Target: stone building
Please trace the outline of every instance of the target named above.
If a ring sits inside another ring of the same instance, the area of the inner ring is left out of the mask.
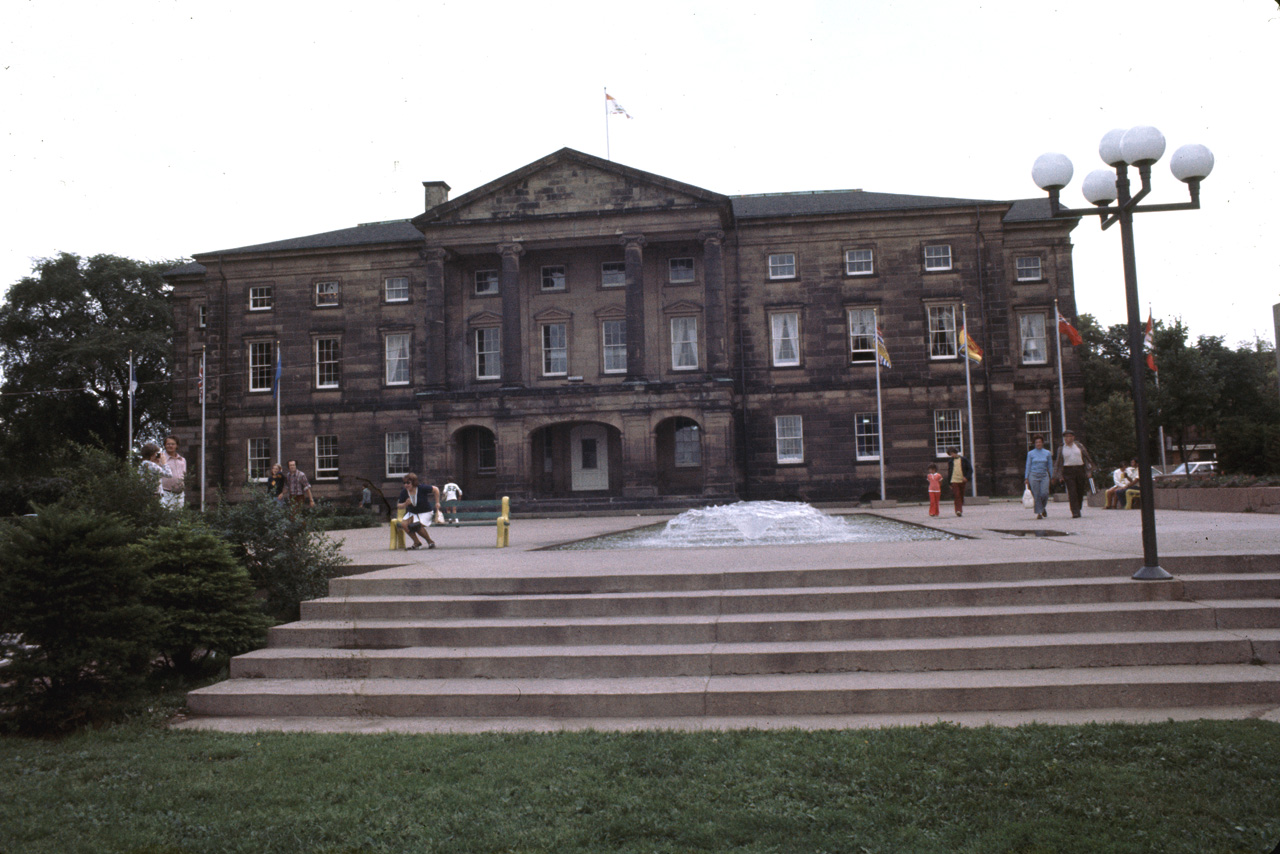
[[[207,358],[207,486],[236,496],[278,459],[296,458],[320,497],[349,497],[367,481],[391,495],[407,470],[438,483],[453,478],[471,498],[505,495],[526,503],[558,500],[764,499],[851,500],[879,496],[881,443],[889,497],[923,496],[925,468],[956,444],[975,462],[980,492],[1019,491],[1029,434],[1041,431],[1053,445],[1060,424],[1053,301],[1074,317],[1070,232],[1078,220],[1053,220],[1045,200],[993,201],[842,191],[726,196],[565,148],[451,201],[445,182],[425,182],[426,210],[417,217],[205,254],[171,271],[176,329],[174,428],[197,459],[201,419],[196,379],[203,350]],[[960,329],[964,318],[986,358],[971,367],[974,445],[971,449]],[[1077,418],[1083,407],[1078,360],[1064,344],[1067,413]],[[874,330],[880,325],[893,366],[879,371],[884,431],[878,430]],[[282,447],[276,448],[277,364]]]

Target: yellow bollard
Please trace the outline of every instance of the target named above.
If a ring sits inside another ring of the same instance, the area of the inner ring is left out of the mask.
[[[503,496],[501,506],[501,514],[496,523],[497,535],[497,539],[496,548],[503,548],[509,546],[509,497]]]

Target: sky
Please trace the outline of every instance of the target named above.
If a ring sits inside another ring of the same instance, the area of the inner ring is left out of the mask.
[[[417,215],[423,210],[423,181],[445,180],[453,198],[566,146],[724,194],[846,189],[981,199],[1039,198],[1029,170],[1039,153],[1061,151],[1076,165],[1064,203],[1085,208],[1079,184],[1098,167],[1097,143],[1109,129],[1154,124],[1168,139],[1167,155],[1154,167],[1151,203],[1185,202],[1187,191],[1167,170],[1172,152],[1187,142],[1208,145],[1217,163],[1202,188],[1202,210],[1152,213],[1134,219],[1139,299],[1160,320],[1180,318],[1194,336],[1221,335],[1229,345],[1275,338],[1271,307],[1280,301],[1280,264],[1270,199],[1280,190],[1275,84],[1280,77],[1280,8],[1275,0],[998,0],[958,3],[948,0],[692,0],[644,2],[370,0],[336,3],[126,0],[110,3],[4,0],[0,10],[0,291],[30,273],[35,260],[60,253],[109,253],[156,261]],[[1102,231],[1091,217],[1073,231],[1077,307],[1107,325],[1126,321],[1119,228]],[[605,119],[604,88],[633,116]]]

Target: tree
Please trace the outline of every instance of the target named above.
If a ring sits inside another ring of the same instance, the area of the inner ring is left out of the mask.
[[[1187,459],[1186,447],[1188,432],[1197,429],[1210,430],[1216,425],[1221,384],[1212,360],[1198,349],[1186,346],[1187,330],[1179,318],[1171,325],[1159,325],[1155,331],[1155,356],[1159,373],[1159,384],[1155,385],[1154,376],[1148,380],[1147,396],[1154,413],[1154,423],[1161,425],[1176,439],[1183,460]]]
[[[128,433],[128,360],[132,350],[138,386],[134,406],[134,433],[141,437],[158,437],[166,430],[171,396],[172,313],[167,300],[168,288],[160,274],[170,263],[146,263],[111,255],[99,255],[86,259],[65,253],[37,262],[32,275],[11,286],[0,310],[0,439],[11,471],[41,471],[47,451],[66,441],[100,445],[123,457]]]

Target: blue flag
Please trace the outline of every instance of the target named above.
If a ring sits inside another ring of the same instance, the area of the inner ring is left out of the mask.
[[[277,343],[277,362],[274,376],[272,389],[273,395],[273,399],[278,399],[280,387],[282,369],[280,348]]]

